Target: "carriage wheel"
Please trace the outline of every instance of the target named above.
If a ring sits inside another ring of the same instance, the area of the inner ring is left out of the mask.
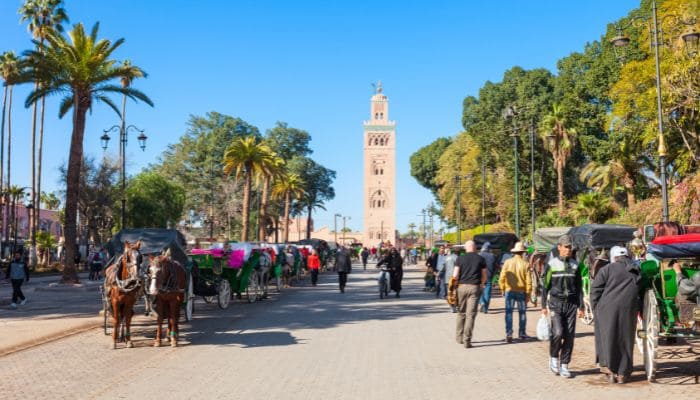
[[[644,330],[645,334],[644,343],[644,363],[647,380],[652,383],[655,380],[656,366],[656,355],[658,346],[659,326],[659,309],[653,289],[649,289],[645,292],[644,299]]]
[[[214,302],[217,298],[217,296],[203,296],[203,298],[206,303],[210,303]]]
[[[185,320],[188,322],[192,320],[194,309],[194,305],[195,297],[193,293],[193,284],[192,277],[189,275],[187,288],[185,294],[185,314],[184,312]]]
[[[269,277],[268,273],[263,273],[262,276],[260,285],[261,291],[261,298],[264,299],[268,298],[268,291],[269,287],[268,283],[269,281]]]
[[[218,286],[218,293],[217,297],[218,305],[222,310],[228,308],[231,297],[231,288],[229,282],[225,279],[221,279]]]
[[[594,320],[593,310],[592,309],[589,296],[585,296],[584,299],[584,316],[581,318],[582,322],[588,325],[592,324]]]
[[[250,276],[248,281],[248,285],[246,288],[247,301],[250,303],[257,301],[260,294],[260,286],[259,284],[260,280],[260,276],[258,271],[253,271]]]

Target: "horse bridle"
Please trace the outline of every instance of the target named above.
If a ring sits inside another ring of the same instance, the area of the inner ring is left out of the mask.
[[[167,281],[163,282],[160,288],[155,287],[158,292],[172,293],[175,292],[184,292],[184,289],[177,288],[177,274],[175,270],[177,267],[176,263],[164,256],[159,256],[155,258],[156,266],[155,275],[167,268],[168,272],[169,272]],[[162,262],[164,257],[168,261]],[[156,279],[156,277],[152,275],[151,279]],[[161,266],[166,263],[165,267]],[[149,272],[150,274],[150,267]]]
[[[139,259],[141,255],[138,249],[125,249],[124,254],[120,255],[117,262],[118,265],[122,263],[123,258],[127,256],[127,253],[132,254],[134,252],[138,253],[131,262],[126,262],[123,267],[129,272],[129,276],[125,280],[121,280],[118,273],[115,274],[115,279],[117,287],[123,292],[130,292],[141,286],[141,280],[139,279],[138,272]],[[135,268],[136,274],[131,274],[131,268]],[[131,258],[130,256],[127,260]]]

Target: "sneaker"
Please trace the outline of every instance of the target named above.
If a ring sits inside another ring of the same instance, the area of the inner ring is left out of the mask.
[[[20,305],[25,305],[27,303],[27,299],[26,298],[20,302]]]
[[[556,375],[560,374],[559,373],[559,362],[558,358],[550,358],[549,366],[550,370],[551,371]]]
[[[464,347],[468,349],[468,348],[472,348],[473,346],[470,340],[464,343]]]
[[[561,364],[560,370],[559,371],[559,375],[565,378],[571,378],[571,374],[569,370],[568,369],[568,364]]]
[[[513,338],[511,336],[507,336],[506,338],[506,342],[508,343],[512,343],[513,342]]]
[[[17,308],[17,304],[13,302],[13,303],[10,304],[10,308],[15,309]]]
[[[531,339],[533,337],[531,337],[527,335],[520,335],[519,338],[520,341],[526,341]]]

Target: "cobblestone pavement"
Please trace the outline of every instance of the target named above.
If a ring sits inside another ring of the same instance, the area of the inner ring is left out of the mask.
[[[569,380],[550,374],[547,368],[547,344],[535,341],[505,345],[502,298],[495,298],[491,314],[477,316],[473,349],[465,349],[454,341],[454,317],[442,300],[436,300],[433,294],[422,292],[422,274],[414,269],[406,273],[403,297],[379,300],[375,287],[375,272],[362,272],[356,265],[345,294],[338,293],[335,274],[321,274],[319,287],[306,286],[287,289],[283,294],[255,304],[235,303],[225,311],[197,300],[193,324],[181,324],[181,348],[152,348],[153,324],[142,316],[135,328],[137,348],[109,350],[110,340],[97,329],[0,358],[0,374],[3,378],[2,394],[15,398],[88,399],[154,398],[185,399],[436,399],[459,398],[508,399],[580,399],[603,398],[630,399],[652,398],[697,399],[700,392],[700,346],[693,353],[687,343],[663,350],[658,383],[649,385],[644,379],[638,355],[632,383],[625,385],[607,385],[594,367],[592,328],[580,324],[572,366],[575,377]],[[531,308],[528,333],[533,334],[538,312]]]

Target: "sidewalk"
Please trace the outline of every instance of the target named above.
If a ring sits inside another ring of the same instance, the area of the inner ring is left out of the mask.
[[[65,285],[57,284],[61,276],[46,276],[33,278],[21,288],[28,301],[26,305],[14,309],[10,308],[12,290],[11,286],[4,281],[0,286],[0,356],[39,344],[54,340],[81,331],[99,326],[103,320],[97,315],[102,308],[99,290],[101,283],[87,280],[87,273],[79,273],[81,283],[76,285]]]

